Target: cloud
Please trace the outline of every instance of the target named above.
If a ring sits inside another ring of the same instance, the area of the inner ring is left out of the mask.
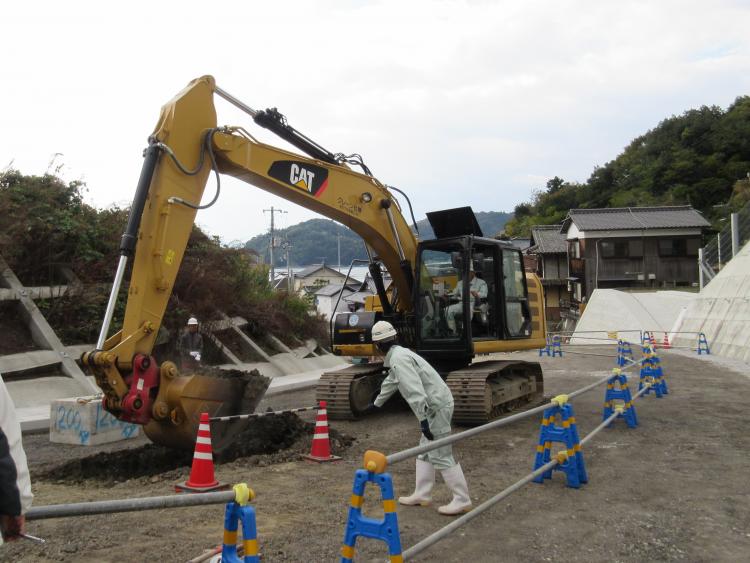
[[[750,86],[749,12],[742,2],[651,1],[592,2],[476,1],[328,2],[226,3],[214,8],[202,2],[134,2],[112,14],[105,7],[47,2],[8,5],[0,45],[6,54],[5,85],[0,93],[3,133],[0,143],[0,163],[12,160],[23,173],[44,173],[52,153],[63,152],[66,178],[87,178],[90,202],[102,206],[131,199],[139,173],[142,151],[162,105],[194,77],[211,72],[221,86],[254,108],[279,107],[291,124],[334,152],[360,152],[380,179],[408,191],[418,216],[437,208],[469,204],[478,210],[510,210],[553,175],[584,182],[595,166],[614,158],[630,141],[666,117],[703,104],[726,106]],[[226,240],[250,238],[268,226],[261,210],[272,205],[289,210],[288,224],[316,215],[228,177],[219,204],[198,216],[199,223]],[[221,123],[245,125],[263,141],[285,146],[267,132],[254,127],[247,116],[223,102],[217,102]]]

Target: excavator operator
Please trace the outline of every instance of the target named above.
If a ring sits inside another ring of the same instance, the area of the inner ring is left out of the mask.
[[[446,383],[428,362],[411,350],[397,344],[397,331],[388,321],[377,321],[372,328],[372,341],[385,356],[384,365],[390,372],[382,383],[379,393],[373,402],[373,407],[381,407],[397,390],[408,403],[419,421],[422,434],[420,445],[449,436],[451,431],[450,423],[453,412],[453,397]],[[399,503],[403,505],[419,505],[426,506],[431,503],[431,493],[435,483],[435,470],[440,470],[444,480],[453,494],[452,502],[438,508],[438,512],[445,515],[457,515],[468,511],[472,505],[468,492],[468,486],[460,466],[453,457],[451,445],[447,445],[418,456],[416,462],[416,484],[414,493],[407,497],[399,497]]]
[[[469,271],[469,287],[472,310],[477,310],[487,306],[486,301],[488,294],[488,287],[486,282],[477,276],[472,261]],[[450,296],[452,300],[457,300],[457,302],[449,305],[446,311],[446,322],[451,332],[457,333],[456,317],[462,317],[463,313],[463,285],[462,280],[459,280],[454,291]]]

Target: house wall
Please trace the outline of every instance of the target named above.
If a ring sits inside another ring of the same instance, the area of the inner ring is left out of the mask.
[[[320,314],[322,314],[328,320],[330,320],[334,313],[334,308],[339,295],[337,293],[336,295],[330,296],[315,295],[315,300],[316,308]],[[344,312],[348,311],[348,304],[344,299],[347,295],[351,295],[353,292],[347,290],[342,297],[336,312]]]
[[[537,255],[538,259],[537,273],[543,281],[543,287],[545,299],[545,308],[547,320],[556,321],[561,318],[561,307],[560,299],[570,302],[570,293],[567,288],[567,282],[562,281],[568,279],[568,267],[567,254],[543,254]],[[556,283],[549,283],[550,279],[551,280],[561,280]]]
[[[334,271],[326,270],[321,270],[303,278],[295,276],[294,286],[296,291],[299,292],[304,287],[310,287],[318,285],[321,287],[334,283],[342,284],[346,278],[345,275]]]
[[[544,279],[566,279],[568,276],[568,263],[566,254],[546,254],[542,256],[543,262],[542,266],[543,270],[542,274]]]
[[[698,282],[697,249],[700,245],[700,235],[679,235],[675,236],[644,236],[593,238],[580,240],[583,265],[582,294],[589,298],[596,287],[605,288],[617,288],[640,287],[652,288],[682,286],[689,286]],[[627,243],[631,240],[643,245],[643,256],[633,257],[604,257],[601,245],[602,241]],[[659,240],[689,240],[688,246],[695,250],[695,254],[690,253],[686,256],[664,256],[659,253]],[[572,275],[580,278],[580,262],[572,259],[570,264]],[[577,241],[570,241],[571,246]]]

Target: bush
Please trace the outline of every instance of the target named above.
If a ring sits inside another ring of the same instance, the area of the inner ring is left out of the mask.
[[[0,252],[25,285],[48,285],[64,283],[59,273],[60,266],[68,266],[86,284],[111,281],[117,261],[120,239],[129,210],[116,208],[98,210],[82,202],[85,184],[78,182],[66,183],[53,175],[25,176],[14,169],[0,173]],[[325,326],[321,319],[312,315],[310,306],[299,298],[275,292],[270,285],[267,267],[255,264],[247,250],[223,247],[217,238],[209,236],[194,226],[162,323],[174,342],[191,314],[204,322],[219,319],[220,313],[247,318],[259,334],[270,332],[292,345],[295,338],[320,337],[325,334]],[[66,297],[39,301],[39,307],[66,344],[96,342],[109,293],[107,284]],[[127,283],[125,282],[116,306],[113,327],[121,326],[124,313]]]

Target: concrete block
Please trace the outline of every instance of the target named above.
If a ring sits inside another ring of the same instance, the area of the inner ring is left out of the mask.
[[[50,442],[87,446],[96,445],[134,438],[139,434],[140,429],[138,425],[118,420],[103,408],[101,399],[87,398],[70,398],[53,401],[50,406]]]

